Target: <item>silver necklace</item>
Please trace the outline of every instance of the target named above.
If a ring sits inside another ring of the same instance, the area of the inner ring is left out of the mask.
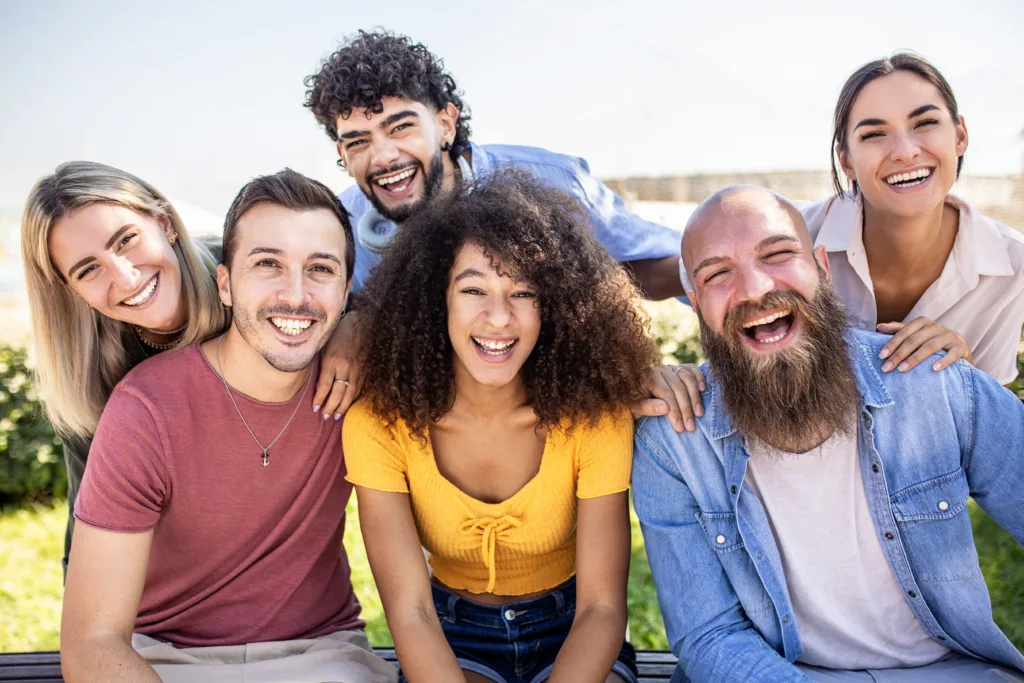
[[[297,412],[298,408],[301,404],[310,383],[312,372],[311,368],[302,392],[293,412],[279,434],[268,445],[264,446],[255,435],[244,418],[234,398],[221,366],[219,351],[220,345],[224,335],[218,338],[215,353],[219,372],[231,402],[247,430],[253,439],[262,450],[261,462],[263,467],[269,466],[269,449],[279,440],[286,430]]]

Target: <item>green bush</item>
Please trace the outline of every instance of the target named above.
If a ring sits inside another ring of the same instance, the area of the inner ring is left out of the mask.
[[[0,502],[34,501],[54,497],[61,498],[67,495],[67,481],[62,446],[44,415],[32,383],[32,373],[27,364],[27,352],[23,349],[0,344]]]

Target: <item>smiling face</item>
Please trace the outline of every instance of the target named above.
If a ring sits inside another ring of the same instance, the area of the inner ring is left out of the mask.
[[[942,204],[956,178],[958,158],[966,153],[968,137],[964,120],[954,121],[947,105],[937,87],[915,73],[901,70],[868,82],[854,101],[846,129],[847,149],[839,153],[840,163],[849,180],[857,182],[865,199],[874,209],[902,217],[915,217],[930,212]]]
[[[505,386],[514,380],[536,344],[541,326],[539,305],[536,292],[526,283],[518,282],[506,274],[502,275],[478,244],[468,243],[460,248],[451,271],[447,293],[448,332],[454,352],[453,362],[456,378],[467,376],[479,384],[494,387]],[[498,264],[502,274],[507,271]]]
[[[449,155],[441,151],[442,145],[454,138],[458,112],[452,104],[436,113],[420,102],[395,97],[383,97],[383,111],[374,114],[366,109],[355,110],[346,118],[338,117],[336,123],[338,135],[337,150],[345,167],[374,206],[384,217],[397,222],[405,220],[442,191],[452,187],[452,162]]]
[[[797,227],[803,221],[763,190],[741,189],[722,197],[718,206],[709,209],[686,229],[683,247],[683,258],[694,286],[693,298],[706,325],[712,330],[756,359],[769,357],[800,345],[804,336],[806,322],[798,302],[813,300],[821,278],[808,234]],[[819,258],[827,269],[827,260],[822,249]]]
[[[49,235],[48,243],[51,260],[71,290],[99,313],[113,319],[157,331],[174,331],[184,324],[186,315],[184,300],[181,294],[181,269],[175,252],[169,241],[173,234],[169,219],[163,216],[154,218],[115,204],[97,202],[72,211],[56,222]]]
[[[345,234],[337,216],[325,209],[298,211],[261,201],[244,213],[237,221],[237,245],[229,270],[223,265],[217,268],[222,302],[232,307],[233,324],[245,342],[275,368],[285,372],[295,372],[308,366],[333,331],[344,310],[349,284],[345,264]]]

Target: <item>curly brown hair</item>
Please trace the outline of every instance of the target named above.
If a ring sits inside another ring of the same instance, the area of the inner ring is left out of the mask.
[[[448,331],[446,297],[450,273],[460,248],[467,243],[478,244],[497,267],[536,289],[542,326],[535,346],[521,370],[529,402],[544,427],[570,429],[578,423],[593,424],[607,411],[624,407],[645,396],[644,381],[647,370],[657,360],[646,317],[638,307],[639,293],[626,274],[591,234],[587,214],[573,198],[521,172],[503,171],[481,180],[469,191],[465,188],[447,194],[404,223],[366,284],[365,304],[364,391],[376,413],[391,425],[401,418],[417,438],[425,439],[428,427],[449,412],[454,401],[453,350]]]
[[[387,31],[368,32],[361,30],[324,61],[319,72],[303,79],[307,89],[304,105],[312,111],[331,139],[337,141],[336,118],[350,116],[353,110],[365,108],[376,115],[383,111],[382,97],[398,97],[413,100],[440,110],[452,102],[460,113],[452,146],[452,154],[460,154],[468,144],[471,131],[469,123],[471,116],[451,75],[445,71],[443,61],[434,55],[422,43],[414,43],[410,38]]]

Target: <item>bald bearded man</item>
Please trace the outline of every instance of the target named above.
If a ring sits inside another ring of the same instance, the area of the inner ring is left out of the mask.
[[[684,232],[682,256],[706,357],[705,411],[694,432],[676,433],[663,418],[647,418],[638,425],[633,476],[634,496],[672,648],[680,660],[673,681],[1023,681],[1024,659],[993,622],[987,589],[979,568],[966,504],[970,495],[1021,543],[1024,533],[1024,404],[990,377],[960,360],[944,372],[931,372],[930,362],[905,373],[881,373],[879,353],[888,336],[852,329],[830,283],[828,259],[823,248],[815,249],[799,212],[783,198],[759,187],[739,186],[717,192],[697,209]]]

